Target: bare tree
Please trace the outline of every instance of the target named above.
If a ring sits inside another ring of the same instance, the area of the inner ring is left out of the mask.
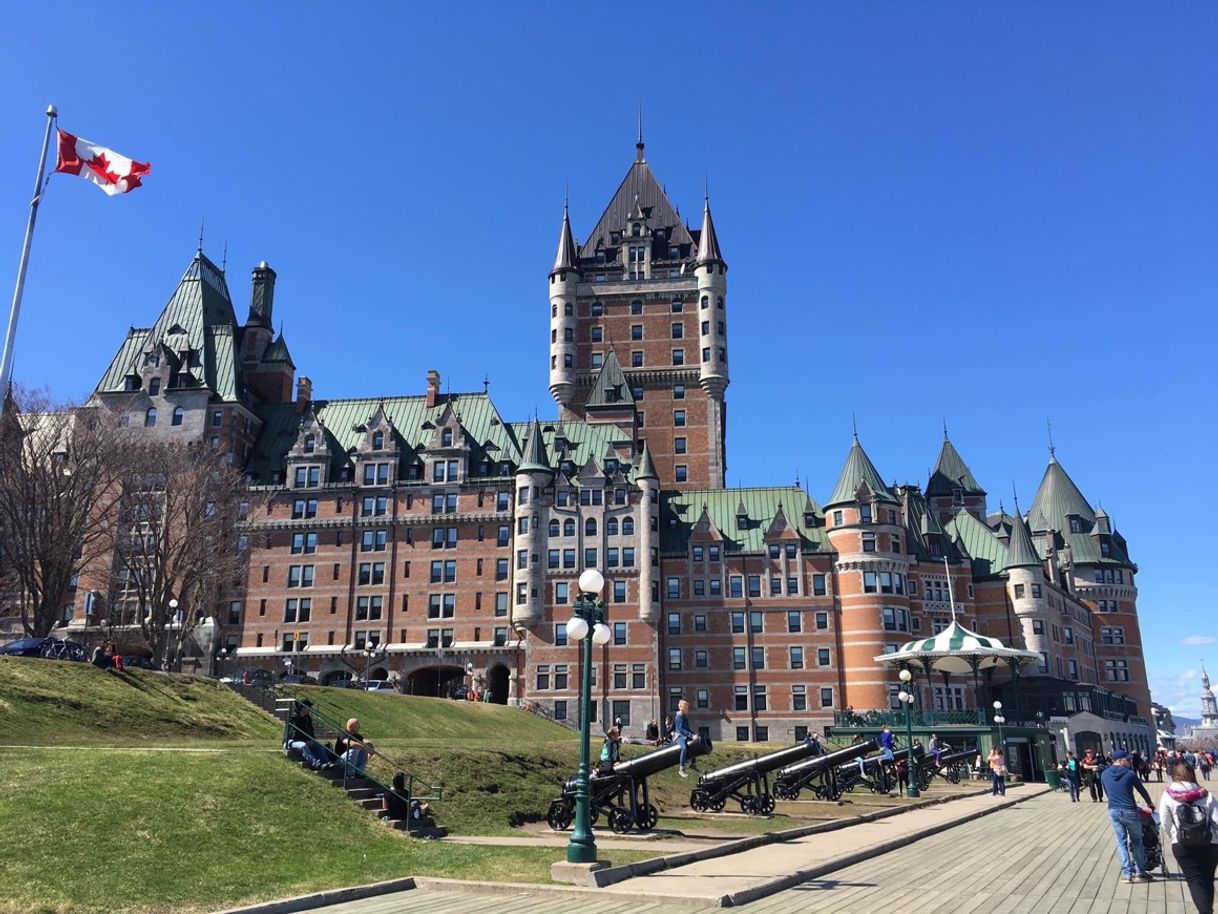
[[[144,440],[130,454],[125,474],[118,520],[111,530],[112,564],[100,577],[108,584],[112,622],[138,628],[157,663],[178,668],[189,642],[198,635],[199,626],[212,616],[243,574],[246,555],[237,544],[249,507],[249,496],[241,475],[223,456],[198,445]]]
[[[96,410],[53,403],[46,393],[14,391],[5,399],[0,418],[0,574],[4,576],[3,612],[19,616],[28,636],[44,637],[61,621],[81,570],[99,559],[109,549],[109,531],[118,515],[118,477],[125,459],[128,437],[113,418]]]

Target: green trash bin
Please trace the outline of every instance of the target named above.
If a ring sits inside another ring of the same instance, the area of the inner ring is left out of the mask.
[[[1061,783],[1061,776],[1059,772],[1053,768],[1049,770],[1045,771],[1045,779],[1051,790],[1059,790]]]

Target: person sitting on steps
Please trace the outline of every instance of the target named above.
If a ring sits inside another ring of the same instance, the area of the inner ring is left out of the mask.
[[[354,777],[362,776],[370,758],[374,753],[373,745],[364,739],[359,732],[359,719],[352,718],[347,721],[345,732],[335,740],[334,753],[339,758],[339,763],[345,766],[347,775]]]
[[[328,753],[324,746],[317,742],[310,710],[313,702],[306,699],[295,703],[288,721],[285,748],[300,755],[312,769],[321,769],[329,760]]]

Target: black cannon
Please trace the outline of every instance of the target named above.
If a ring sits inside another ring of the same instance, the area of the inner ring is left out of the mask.
[[[775,801],[770,792],[769,773],[809,757],[824,753],[820,743],[813,737],[796,744],[756,758],[724,767],[702,775],[690,795],[690,806],[698,812],[721,811],[729,798],[737,800],[745,814],[768,814],[774,810]]]
[[[956,751],[942,754],[937,765],[933,755],[927,753],[921,760],[919,767],[919,772],[925,783],[919,783],[920,789],[926,789],[933,777],[937,774],[941,776],[950,783],[959,783],[962,779],[966,781],[971,762],[977,756],[977,750],[973,748],[966,748]]]
[[[862,760],[862,766],[857,760],[838,765],[835,774],[840,792],[848,792],[861,785],[878,794],[886,794],[892,791],[896,785],[895,764],[908,758],[910,751],[908,747],[894,750],[892,759],[887,759],[882,755],[875,755]],[[914,755],[915,763],[919,765],[921,760],[920,750],[915,749]]]
[[[611,772],[600,773],[595,767],[589,780],[591,824],[596,822],[601,812],[605,810],[609,826],[617,833],[624,833],[633,828],[644,830],[654,828],[658,820],[658,810],[650,801],[648,777],[677,764],[680,759],[680,745],[670,744],[616,765]],[[575,817],[575,799],[578,775],[574,775],[566,780],[561,796],[551,802],[547,815],[548,824],[555,830],[564,830],[570,827]],[[713,747],[709,738],[698,738],[688,743],[687,758],[694,759],[711,753]]]
[[[862,742],[783,767],[775,777],[774,794],[781,799],[796,800],[803,789],[811,789],[819,799],[837,800],[842,793],[837,775],[837,767],[876,750],[879,746],[875,740],[867,740]]]

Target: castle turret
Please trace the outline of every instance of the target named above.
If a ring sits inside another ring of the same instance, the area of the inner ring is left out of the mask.
[[[940,522],[944,524],[961,511],[967,511],[982,522],[987,515],[986,504],[986,494],[948,437],[947,428],[945,422],[943,443],[934,469],[929,479],[926,490],[927,500]]]
[[[576,390],[576,296],[578,283],[582,278],[578,265],[578,254],[570,227],[568,207],[564,204],[563,218],[555,261],[549,276],[551,311],[551,338],[550,391],[556,402],[565,409],[570,409]]]
[[[1044,598],[1044,564],[1036,548],[1030,531],[1022,516],[1016,499],[1014,516],[1010,518],[1011,527],[1007,551],[1007,558],[1001,573],[1006,579],[1007,595],[1021,629],[1025,649],[1040,653],[1047,660],[1052,648],[1048,633],[1053,629],[1047,617],[1048,605]]]
[[[712,437],[724,428],[722,416],[725,390],[730,382],[727,361],[726,320],[726,264],[722,257],[709,205],[706,197],[695,268],[697,283],[699,332],[700,385],[708,395],[708,409],[714,414],[707,426]],[[725,442],[721,439],[709,441],[710,478],[716,487],[722,486],[725,473]]]
[[[517,534],[515,538],[516,555],[514,577],[515,590],[512,613],[513,626],[519,630],[539,623],[544,618],[544,569],[540,557],[546,545],[548,522],[547,490],[553,478],[539,424],[535,420],[529,427],[516,477],[517,492],[516,513]]]
[[[642,492],[640,505],[642,509],[638,531],[638,539],[640,559],[639,584],[639,615],[642,620],[653,623],[659,619],[660,608],[659,589],[659,542],[658,537],[659,515],[659,479],[646,442],[644,442],[635,479]]]

